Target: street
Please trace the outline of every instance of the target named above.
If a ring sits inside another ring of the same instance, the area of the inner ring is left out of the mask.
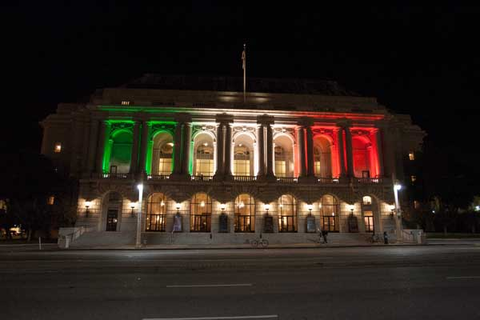
[[[9,250],[0,251],[0,306],[2,319],[268,319],[480,319],[480,245],[447,245],[442,246],[417,246],[342,248],[211,250],[153,250],[15,251]]]

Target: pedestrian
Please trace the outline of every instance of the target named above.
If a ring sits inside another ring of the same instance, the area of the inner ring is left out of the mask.
[[[324,243],[328,243],[327,239],[328,231],[326,230],[322,230],[322,236],[324,240]]]
[[[388,244],[388,235],[386,231],[384,231],[383,236],[384,240],[384,244]]]

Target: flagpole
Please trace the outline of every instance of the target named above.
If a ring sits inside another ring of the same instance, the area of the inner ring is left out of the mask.
[[[246,102],[246,45],[244,42],[244,48],[242,56],[243,64],[243,87],[244,91],[243,98],[245,104]]]

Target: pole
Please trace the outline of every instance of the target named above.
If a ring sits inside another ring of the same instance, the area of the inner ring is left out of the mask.
[[[142,209],[143,189],[143,178],[142,180],[138,185],[137,187],[139,191],[139,208],[137,214],[137,221],[136,244],[136,248],[141,248],[141,221]]]
[[[242,55],[243,65],[242,63],[243,69],[243,88],[244,92],[243,97],[244,103],[246,103],[246,45],[244,42],[244,49]]]
[[[41,237],[38,238],[39,246],[39,250],[42,250]]]
[[[396,181],[395,174],[392,174],[393,188],[394,192],[395,206],[395,211],[396,215],[395,220],[396,224],[397,242],[401,240],[401,211],[399,199],[398,195],[398,191],[399,191],[401,187],[399,183]]]

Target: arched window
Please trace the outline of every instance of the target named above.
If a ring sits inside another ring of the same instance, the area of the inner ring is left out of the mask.
[[[275,164],[275,176],[280,177],[294,177],[293,147],[293,143],[288,137],[284,135],[280,135],[274,139],[275,149],[274,148]]]
[[[327,138],[319,136],[314,139],[314,172],[315,176],[323,178],[332,178],[331,153],[331,144]]]
[[[338,218],[340,213],[340,209],[338,201],[336,198],[330,195],[324,195],[320,200],[320,213],[322,221],[322,229],[331,232],[338,232],[339,228],[338,222]]]
[[[371,205],[372,203],[372,198],[369,196],[364,196],[362,200],[364,206],[365,205]]]
[[[169,199],[162,193],[154,193],[149,197],[147,205],[146,226],[145,230],[155,232],[164,232],[165,230],[167,209]]]
[[[123,200],[121,195],[117,192],[110,192],[106,197],[107,201],[106,206],[106,231],[118,231],[119,220],[121,216],[122,212],[122,206]]]
[[[113,133],[109,141],[109,145],[111,149],[110,153],[109,166],[109,173],[113,174],[120,173],[129,173],[130,169],[131,155],[133,134],[129,131],[121,130]]]
[[[235,200],[235,205],[234,209],[235,213],[235,219],[234,226],[235,232],[255,232],[255,199],[248,194],[240,194]]]
[[[365,232],[374,232],[374,213],[372,203],[372,198],[369,196],[364,196],[362,199],[362,206],[361,206],[365,227]]]
[[[363,136],[352,136],[353,160],[354,176],[358,178],[365,178],[367,179],[371,177],[372,169],[371,171],[372,157],[372,146],[368,138]]]
[[[214,151],[213,138],[209,135],[205,133],[201,133],[196,136],[194,144],[194,153],[193,172],[194,176],[211,177],[214,175]]]
[[[211,230],[212,199],[205,193],[197,193],[192,197],[191,206],[191,217],[190,232],[210,232]]]
[[[253,140],[249,135],[242,134],[235,139],[234,152],[234,169],[233,171],[235,176],[254,176],[254,165]]]
[[[278,219],[279,232],[297,232],[297,207],[296,200],[293,196],[289,195],[282,195],[278,200]]]
[[[173,165],[173,160],[172,162],[174,144],[172,135],[167,132],[161,132],[156,135],[153,140],[152,166],[152,175],[169,175],[172,173]]]

